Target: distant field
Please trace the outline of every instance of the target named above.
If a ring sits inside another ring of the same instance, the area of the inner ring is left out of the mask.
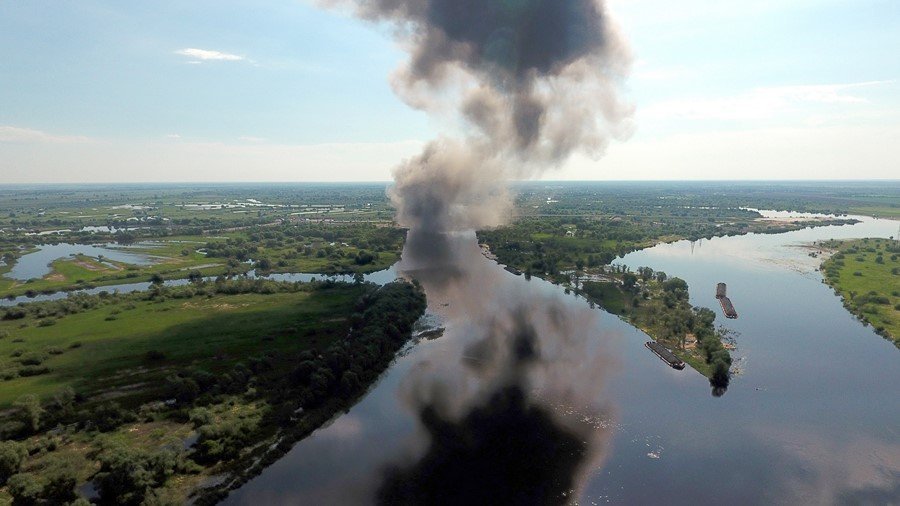
[[[884,205],[885,206],[854,206],[849,209],[850,214],[855,214],[900,220],[900,207]]]
[[[33,394],[46,398],[64,386],[71,386],[78,392],[88,396],[112,392],[124,386],[146,383],[145,388],[151,388],[178,364],[194,364],[214,369],[228,366],[253,354],[281,349],[301,350],[322,345],[334,337],[344,335],[351,306],[361,293],[361,288],[345,287],[311,292],[230,295],[149,301],[114,303],[54,320],[52,326],[42,326],[38,318],[0,322],[0,371],[9,377],[22,368],[22,361],[29,358],[50,369],[49,373],[28,377],[13,377],[0,383],[0,408],[9,407],[20,395]],[[162,351],[164,358],[148,360],[150,350]]]
[[[900,248],[896,241],[885,239],[861,239],[846,241],[828,241],[824,246],[838,251],[823,263],[822,269],[825,279],[843,297],[845,307],[863,320],[871,324],[877,331],[900,347]]]

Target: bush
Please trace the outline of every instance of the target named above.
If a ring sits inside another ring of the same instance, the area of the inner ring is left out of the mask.
[[[39,366],[33,365],[21,367],[18,371],[18,375],[21,377],[27,377],[36,376],[49,373],[50,372],[50,368],[46,366],[42,365]]]
[[[89,420],[93,422],[95,428],[101,432],[109,432],[122,425],[136,420],[136,416],[131,412],[122,408],[116,402],[107,402],[92,411],[94,412],[87,415]]]
[[[45,358],[43,355],[35,353],[30,353],[22,357],[21,357],[19,361],[22,365],[29,366],[41,365]]]
[[[114,444],[106,447],[98,456],[101,466],[100,472],[94,478],[103,503],[126,505],[140,505],[154,488],[161,486],[181,465],[174,451],[166,450],[150,452],[135,449],[119,444]]]
[[[8,491],[13,499],[13,504],[30,505],[38,504],[42,494],[43,488],[41,484],[33,474],[29,473],[20,473],[11,476],[7,481]]]
[[[20,443],[12,441],[2,441],[0,444],[0,486],[6,483],[9,478],[20,470],[21,465],[28,453],[24,446]]]

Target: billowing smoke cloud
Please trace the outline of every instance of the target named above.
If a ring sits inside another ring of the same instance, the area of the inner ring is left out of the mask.
[[[409,105],[433,112],[445,111],[448,100],[468,126],[460,139],[445,137],[431,142],[420,155],[397,167],[391,196],[397,208],[399,223],[414,230],[443,231],[499,226],[509,214],[509,201],[504,184],[509,179],[529,177],[563,162],[577,151],[599,157],[611,137],[627,136],[632,109],[618,98],[617,89],[629,69],[630,55],[600,0],[331,0],[353,5],[358,15],[369,20],[392,23],[399,39],[407,46],[411,56],[407,66],[396,73],[393,86]]]
[[[380,504],[563,504],[577,499],[588,474],[595,469],[603,457],[609,430],[610,409],[602,392],[611,366],[603,345],[591,332],[597,312],[580,305],[566,305],[557,294],[537,292],[484,258],[471,234],[445,234],[448,253],[439,264],[414,270],[415,277],[422,282],[430,302],[448,320],[448,331],[440,340],[440,348],[417,365],[404,380],[399,393],[420,423],[420,437],[409,456],[387,466],[376,495]],[[408,242],[401,267],[410,266]]]
[[[376,496],[385,504],[428,504],[563,503],[578,495],[581,478],[602,456],[606,407],[600,402],[606,363],[589,334],[592,311],[564,309],[558,298],[529,294],[497,277],[508,275],[482,257],[472,236],[461,236],[456,232],[498,226],[509,217],[511,208],[506,184],[510,179],[527,178],[559,165],[577,152],[599,157],[611,138],[627,136],[632,109],[616,93],[629,67],[629,55],[601,0],[332,0],[328,3],[350,4],[361,18],[389,24],[411,55],[408,64],[394,75],[394,88],[408,104],[437,115],[451,109],[462,123],[462,132],[429,142],[422,153],[397,167],[391,195],[400,224],[410,229],[401,267],[423,283],[432,308],[444,300],[450,329],[442,340],[441,361],[423,363],[406,379],[402,394],[419,421],[422,445],[406,461],[389,466]]]

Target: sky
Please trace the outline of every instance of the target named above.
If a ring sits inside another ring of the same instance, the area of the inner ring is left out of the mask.
[[[392,91],[389,77],[407,58],[389,28],[360,21],[343,11],[300,0],[98,1],[0,0],[0,183],[240,181],[387,181],[398,162],[416,154],[429,139],[461,127],[453,117],[433,118],[404,104]],[[608,8],[630,43],[634,61],[630,78],[622,84],[623,95],[636,107],[631,137],[611,144],[601,159],[576,158],[542,176],[553,180],[786,179],[900,179],[900,4],[895,0],[609,0]]]

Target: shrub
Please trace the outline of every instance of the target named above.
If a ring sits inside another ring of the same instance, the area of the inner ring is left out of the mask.
[[[33,366],[40,365],[44,362],[45,358],[43,355],[35,353],[30,353],[20,358],[19,362],[23,365],[28,366]]]
[[[20,368],[18,372],[19,376],[23,377],[27,377],[36,376],[49,373],[51,368],[43,365],[30,365]]]
[[[2,441],[0,444],[0,486],[6,483],[9,478],[20,470],[21,465],[28,453],[24,446],[20,443],[12,441]]]
[[[34,475],[30,473],[19,473],[10,477],[7,482],[9,494],[12,496],[14,504],[30,505],[36,504],[40,501],[43,490],[42,485]]]

